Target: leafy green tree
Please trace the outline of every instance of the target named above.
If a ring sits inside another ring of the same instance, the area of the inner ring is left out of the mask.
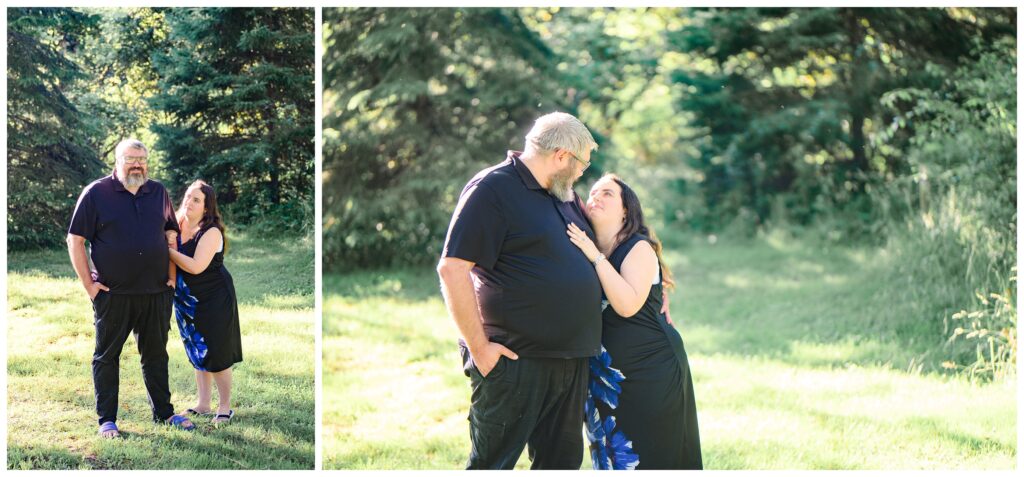
[[[524,22],[519,11],[507,9],[421,9],[361,8],[357,9],[325,9],[324,68],[324,257],[328,268],[429,262],[438,256],[448,222],[462,186],[479,169],[502,161],[507,149],[520,149],[533,120],[542,113],[570,109],[558,58]]]
[[[87,87],[82,88],[75,102],[91,112],[90,119],[103,134],[103,138],[96,146],[101,158],[112,163],[114,147],[124,138],[135,136],[149,146],[150,175],[160,180],[164,177],[161,151],[152,147],[155,143],[155,137],[148,127],[160,120],[160,113],[149,107],[148,99],[158,92],[156,72],[151,68],[150,57],[154,51],[166,47],[167,27],[162,9],[144,8],[119,9],[98,8],[85,10],[99,17],[99,30],[103,33],[90,38],[83,45],[81,59],[91,78]]]
[[[75,57],[85,40],[96,33],[97,17],[67,8],[8,8],[7,131],[8,216],[7,225],[9,248],[16,249],[56,245],[62,242],[72,209],[83,185],[103,174],[103,165],[92,145],[100,134],[88,121],[88,114],[76,105],[69,90],[87,79],[87,74]]]
[[[689,20],[689,10],[674,8],[523,8],[523,19],[559,57],[558,69],[562,71],[568,98],[602,147],[592,156],[593,164],[581,178],[579,188],[584,188],[605,172],[614,172],[637,186],[648,218],[659,226],[686,215],[688,197],[668,188],[678,182],[695,182],[700,173],[687,166],[686,159],[697,155],[689,139],[695,133],[689,122],[689,112],[677,109],[682,87],[671,82],[671,73],[683,65],[686,58],[669,44],[672,33],[682,28]]]
[[[178,193],[193,180],[201,177],[215,186],[231,220],[243,223],[259,223],[265,227],[308,231],[313,218],[314,132],[314,85],[313,8],[206,8],[162,10],[167,26],[167,39],[160,42],[151,57],[158,92],[149,101],[153,108],[167,115],[167,119],[151,126],[159,137],[156,147],[164,154],[169,185]]]
[[[891,130],[906,130],[911,137],[905,157],[909,169],[901,182],[918,184],[931,190],[917,200],[918,209],[926,211],[937,205],[932,197],[959,188],[962,199],[970,201],[968,209],[979,225],[1000,231],[1009,246],[1015,240],[1017,143],[1016,118],[1016,48],[1012,38],[1006,38],[991,45],[980,48],[977,60],[963,65],[948,78],[940,89],[907,88],[891,91],[881,98],[881,104],[896,113]],[[1004,263],[1002,269],[1008,269],[1011,263]]]
[[[939,90],[909,88],[892,91],[882,99],[885,106],[901,112],[892,126],[911,134],[907,153],[908,173],[891,181],[878,204],[890,210],[898,269],[910,299],[930,305],[933,328],[949,336],[949,361],[943,366],[980,379],[997,378],[1016,367],[1016,321],[1017,159],[1016,48],[1014,39],[1007,38],[979,48],[978,59],[955,70]]]
[[[730,218],[747,213],[754,223],[761,224],[770,216],[774,200],[784,199],[786,207],[804,224],[822,210],[852,208],[869,214],[866,191],[886,175],[906,170],[898,148],[872,145],[875,137],[891,119],[880,106],[880,99],[885,92],[904,87],[938,88],[951,68],[969,58],[973,39],[991,37],[1015,31],[1006,12],[981,12],[986,21],[978,21],[972,12],[941,9],[853,8],[761,8],[753,9],[712,9],[695,12],[691,24],[673,36],[674,45],[695,58],[690,65],[677,71],[675,80],[688,88],[679,108],[695,112],[695,124],[706,130],[694,167],[707,175],[698,188],[707,208],[703,223],[721,226],[716,217]]]

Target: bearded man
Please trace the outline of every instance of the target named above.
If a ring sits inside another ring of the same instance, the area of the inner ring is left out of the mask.
[[[506,161],[480,172],[465,186],[451,222],[438,270],[446,304],[463,337],[460,341],[464,370],[471,381],[472,395],[469,416],[471,448],[467,469],[512,469],[527,444],[533,469],[579,469],[583,456],[582,427],[588,380],[588,359],[599,354],[601,347],[601,288],[593,264],[567,239],[566,230],[571,222],[594,238],[583,211],[583,203],[571,188],[590,164],[590,152],[598,147],[589,131],[577,118],[565,113],[553,113],[539,117],[526,137],[524,152],[508,151]]]
[[[168,242],[179,230],[167,191],[163,185],[148,178],[147,150],[144,144],[134,139],[125,139],[115,149],[116,164],[112,175],[97,180],[86,186],[79,198],[68,229],[67,242],[72,265],[93,306],[96,337],[92,368],[100,435],[108,438],[118,437],[117,419],[120,355],[129,333],[133,333],[141,356],[142,373],[153,420],[187,430],[194,430],[194,423],[174,413],[168,381],[168,355],[166,349],[173,299],[174,269],[169,259]]]

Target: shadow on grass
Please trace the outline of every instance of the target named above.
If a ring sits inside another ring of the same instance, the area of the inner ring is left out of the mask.
[[[449,456],[453,454],[462,455],[466,452],[461,442],[446,438],[430,438],[400,442],[384,442],[380,441],[358,442],[348,446],[340,453],[324,457],[323,469],[338,470],[365,470],[398,469],[406,470],[453,469]],[[406,463],[394,463],[388,466],[391,456],[412,455],[418,456],[415,466],[410,466]]]
[[[418,326],[417,314],[422,311],[408,309],[409,306],[420,305],[429,306],[430,302],[440,302],[441,297],[436,274],[432,269],[403,269],[387,271],[369,271],[355,272],[344,276],[330,275],[324,277],[325,305],[323,327],[325,337],[338,336],[349,334],[357,336],[361,341],[387,347],[396,346],[398,355],[406,362],[417,362],[436,358],[445,359],[451,358],[454,366],[457,359],[457,336],[439,336],[430,327]],[[357,313],[337,312],[329,301],[338,297],[356,303]]]
[[[96,449],[96,453],[74,453],[57,446],[27,446],[13,445],[8,448],[8,469],[46,469],[52,470],[71,469],[122,469],[126,468],[160,470],[215,469],[263,469],[251,465],[245,451],[240,448],[251,444],[249,437],[222,432],[223,428],[206,435],[199,435],[200,430],[174,440],[136,432],[123,432],[120,438],[102,442]],[[308,460],[305,455],[310,449],[296,447],[287,442],[272,443],[264,442],[259,445],[266,456],[272,456],[278,465],[270,467],[276,469],[312,469],[312,465],[302,465],[303,461]],[[144,458],[142,454],[151,451],[155,446],[174,453],[177,457],[165,460]]]
[[[941,420],[933,417],[910,417],[901,420],[901,427],[913,429],[922,436],[938,436],[954,443],[960,449],[966,452],[1011,455],[1016,455],[1016,445],[1001,442],[995,439],[984,438],[951,429],[948,421]]]
[[[925,393],[906,395],[889,385],[881,385],[871,380],[865,380],[855,385],[831,383],[836,389],[820,389],[812,382],[783,387],[759,385],[720,398],[711,407],[739,412],[758,428],[723,434],[720,430],[704,447],[705,464],[710,468],[737,469],[795,468],[786,466],[786,462],[799,462],[802,469],[854,469],[934,468],[935,463],[926,463],[929,459],[956,467],[991,466],[991,456],[1015,456],[1016,448],[1012,433],[1001,438],[978,436],[959,427],[977,418],[979,429],[993,423],[993,414],[978,416],[967,409],[954,406],[947,413],[941,407],[923,411],[916,406]],[[872,395],[883,407],[864,406],[860,398]]]
[[[878,250],[819,246],[795,240],[756,239],[744,242],[720,242],[716,245],[688,241],[667,252],[679,282],[673,297],[673,314],[690,352],[767,358],[812,368],[830,368],[851,365],[881,365],[895,369],[942,373],[939,363],[943,360],[940,311],[948,305],[938,296],[933,303],[917,303],[897,294],[888,262],[877,256]],[[354,302],[377,299],[399,304],[413,304],[441,298],[437,276],[432,267],[426,267],[357,271],[343,275],[325,275],[324,294],[341,296]],[[407,328],[396,330],[380,322],[380,317],[345,316],[345,320],[356,320],[365,326],[407,334],[416,332]],[[341,324],[337,316],[325,316],[324,332],[336,335]]]
[[[50,250],[40,250],[12,253],[8,255],[8,273],[19,273],[29,275],[38,275],[50,278],[57,278],[76,279],[68,254],[66,249],[52,249]]]
[[[8,469],[15,470],[43,470],[76,469],[81,467],[96,468],[87,463],[83,464],[83,457],[73,454],[63,447],[55,446],[32,446],[8,445]]]
[[[126,437],[112,441],[97,437],[92,384],[88,371],[94,332],[87,299],[80,296],[65,250],[18,252],[9,255],[10,271],[28,276],[24,284],[12,283],[10,293],[26,305],[7,310],[28,326],[8,323],[8,398],[8,468],[191,469],[313,469],[315,451],[315,419],[312,334],[295,333],[295,309],[311,310],[313,305],[313,249],[303,241],[248,240],[242,236],[233,242],[227,266],[235,275],[241,306],[250,306],[246,299],[259,302],[254,314],[266,312],[266,316],[252,316],[255,329],[243,327],[243,344],[286,343],[286,349],[250,347],[235,374],[233,406],[237,414],[231,423],[215,428],[206,417],[194,419],[200,429],[190,434],[151,423],[133,338],[127,341],[121,357],[121,385],[118,423]],[[172,402],[181,409],[196,396],[193,373],[181,352],[175,324],[168,339],[172,357],[169,368]],[[38,277],[55,277],[60,283],[44,295],[32,291],[51,284]],[[314,330],[311,320],[302,315],[300,328]],[[238,255],[237,267],[232,265],[234,252]]]
[[[258,306],[271,306],[289,308],[311,308],[314,304],[315,263],[314,265],[313,241],[302,238],[277,240],[243,237],[234,241],[225,258],[225,265],[233,275],[235,283],[244,282],[248,286],[237,288],[239,304],[250,304]],[[289,277],[283,281],[278,277]]]
[[[831,458],[819,455],[811,457],[812,461],[807,462],[806,450],[799,445],[784,444],[779,442],[758,443],[758,452],[752,453],[750,449],[752,444],[746,441],[725,441],[716,443],[715,447],[702,447],[702,455],[705,469],[757,471],[761,470],[861,470],[866,468],[856,462],[852,462],[839,458]],[[779,465],[777,464],[765,465],[765,455],[772,455],[779,459],[790,458],[789,462],[798,462],[804,465],[794,466]]]
[[[419,267],[415,268],[406,268],[356,271],[343,275],[333,274],[325,275],[323,284],[325,295],[338,295],[345,298],[355,300],[370,298],[385,298],[407,303],[426,301],[432,299],[441,299],[440,284],[438,276],[432,267]]]
[[[871,255],[877,251],[841,248],[820,249],[802,244],[772,244],[760,239],[748,242],[684,247],[670,256],[685,265],[677,267],[677,290],[673,295],[673,316],[690,349],[702,354],[721,354],[775,359],[791,364],[815,368],[826,368],[849,365],[881,365],[906,370],[916,363],[928,363],[927,371],[940,372],[941,326],[932,315],[923,316],[913,315],[914,304],[893,299],[887,263]],[[942,307],[941,302],[930,307]]]

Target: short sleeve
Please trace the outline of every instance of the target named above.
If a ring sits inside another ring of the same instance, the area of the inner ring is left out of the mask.
[[[450,224],[442,256],[464,259],[484,268],[490,269],[495,265],[500,254],[508,226],[501,209],[498,195],[485,184],[478,183],[467,188],[461,195]]]
[[[569,208],[574,214],[572,222],[585,232],[588,237],[596,243],[596,235],[587,217],[585,204],[579,195],[573,192],[574,198]],[[568,207],[569,203],[563,203]]]
[[[87,187],[81,194],[76,204],[68,231],[69,234],[80,236],[90,241],[93,240],[96,230],[97,215],[91,193],[93,187]]]
[[[179,225],[170,200],[169,195],[165,187],[161,187],[163,194],[164,202],[163,211],[165,223],[164,226],[164,231],[168,231],[172,230],[176,232],[180,232]]]

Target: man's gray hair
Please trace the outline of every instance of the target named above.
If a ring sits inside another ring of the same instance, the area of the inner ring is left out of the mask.
[[[139,140],[133,138],[129,138],[121,141],[115,148],[115,158],[120,161],[122,159],[124,152],[130,149],[136,149],[144,151],[148,153],[146,146]]]
[[[537,119],[533,127],[526,136],[526,151],[533,152],[544,155],[550,154],[557,149],[565,149],[579,157],[587,150],[596,150],[598,146],[586,126],[578,119],[572,115],[561,112],[555,112],[544,115]]]

